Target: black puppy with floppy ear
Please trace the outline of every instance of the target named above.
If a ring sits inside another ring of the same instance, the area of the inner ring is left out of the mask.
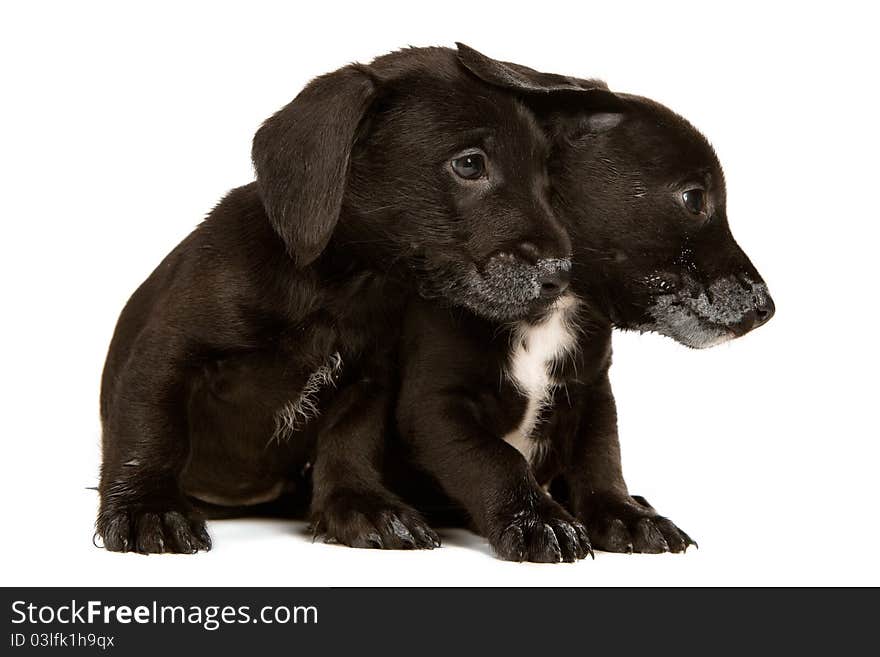
[[[468,73],[448,48],[407,49],[318,78],[259,129],[252,146],[257,181],[230,192],[195,231],[175,248],[132,296],[121,315],[108,354],[102,384],[103,458],[97,531],[110,551],[191,552],[211,547],[200,510],[207,505],[246,510],[290,492],[306,495],[310,470],[314,481],[312,510],[318,529],[332,540],[364,547],[433,547],[438,539],[419,516],[384,487],[380,467],[401,308],[414,290],[497,317],[515,317],[554,302],[555,282],[567,269],[571,242],[551,213],[545,194],[547,142],[532,115],[512,92],[486,84]]]
[[[222,506],[231,490],[240,505],[267,501],[292,484],[281,484],[295,463],[306,461],[306,443],[262,455],[248,440],[248,431],[265,431],[264,446],[272,435],[274,410],[260,408],[262,404],[280,408],[307,383],[309,372],[322,366],[334,352],[335,335],[310,318],[321,307],[355,293],[354,285],[324,286],[314,262],[326,245],[338,219],[354,137],[374,90],[371,78],[353,67],[315,80],[294,101],[267,121],[254,138],[253,153],[258,182],[233,190],[189,237],[174,249],[130,299],[120,317],[107,358],[102,385],[103,458],[100,489],[101,505],[96,527],[108,550],[142,552],[194,552],[212,545],[191,497]],[[236,386],[242,371],[271,370],[262,385]],[[312,324],[295,335],[295,328],[303,320]]]
[[[459,44],[460,60],[482,81],[520,93],[542,121],[553,144],[549,165],[555,212],[573,237],[572,284],[548,310],[501,327],[459,310],[417,303],[409,311],[402,349],[403,377],[397,412],[400,436],[410,458],[446,495],[465,509],[502,559],[544,561],[570,560],[576,556],[539,510],[561,502],[588,530],[593,546],[610,551],[681,552],[694,541],[640,497],[630,495],[622,475],[614,398],[609,383],[612,327],[663,333],[690,347],[703,348],[738,337],[769,321],[775,307],[759,274],[731,236],[726,219],[724,179],[717,158],[705,138],[681,117],[651,100],[609,92],[603,83],[540,73],[523,66],[494,60]]]
[[[555,493],[588,527],[595,546],[608,551],[663,552],[684,550],[692,541],[639,496],[629,495],[621,470],[615,407],[607,372],[610,362],[612,328],[660,333],[692,348],[705,348],[738,338],[770,321],[776,307],[760,274],[732,236],[727,220],[725,178],[716,154],[704,136],[680,116],[651,99],[609,92],[602,82],[573,79],[575,85],[591,93],[549,96],[530,93],[520,84],[511,85],[507,71],[512,69],[527,80],[543,80],[545,75],[527,68],[493,60],[459,43],[460,60],[485,82],[528,93],[527,103],[538,114],[554,144],[549,166],[554,187],[554,208],[571,233],[574,247],[572,288],[581,301],[580,364],[574,385],[568,384],[564,400],[555,395],[557,414],[544,433],[533,438],[547,456],[538,467],[541,481],[552,482]]]
[[[340,215],[356,133],[376,94],[376,87],[368,69],[353,65],[334,73],[320,77],[307,86],[294,101],[265,122],[254,137],[252,153],[259,191],[268,220],[285,244],[292,259],[300,269],[310,264],[325,250]]]

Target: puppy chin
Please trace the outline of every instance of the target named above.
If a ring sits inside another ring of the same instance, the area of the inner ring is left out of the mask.
[[[671,338],[680,344],[695,349],[704,349],[716,346],[733,339],[737,336],[729,329],[706,323],[698,317],[684,313],[674,312],[655,323],[638,325],[637,329],[642,332],[654,332]]]
[[[523,304],[499,303],[497,299],[469,296],[459,299],[450,299],[454,302],[467,308],[477,315],[485,319],[498,322],[517,322],[522,320],[535,321],[544,315],[553,304],[539,299]]]

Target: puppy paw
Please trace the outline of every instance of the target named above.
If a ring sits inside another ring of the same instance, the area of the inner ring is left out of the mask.
[[[658,514],[642,496],[620,497],[596,495],[589,498],[580,516],[587,526],[595,548],[603,551],[623,553],[660,553],[669,552],[678,553],[685,552],[690,545],[697,547],[697,543],[668,519]]]
[[[373,493],[359,493],[345,491],[336,493],[312,512],[312,532],[315,537],[323,537],[325,542],[342,544],[357,548],[394,549],[432,549],[441,545],[437,534],[427,525],[418,512],[395,500]]]
[[[498,522],[498,530],[490,533],[490,542],[499,558],[511,561],[525,561],[547,563],[572,562],[593,555],[586,528],[546,495],[546,499],[541,499],[518,510]]]
[[[211,549],[211,539],[206,529],[204,521],[184,511],[174,510],[160,511],[122,509],[110,511],[102,511],[96,524],[95,543],[99,537],[107,550],[118,552],[134,552],[142,554],[168,553],[193,554],[201,550],[207,551]]]

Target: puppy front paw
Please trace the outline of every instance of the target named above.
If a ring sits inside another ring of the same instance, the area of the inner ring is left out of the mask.
[[[338,543],[357,548],[398,549],[432,549],[440,546],[440,539],[415,510],[389,497],[373,493],[364,493],[346,490],[333,493],[327,500],[313,508],[311,520],[312,532],[315,537],[322,537],[326,543]]]
[[[212,543],[203,520],[184,510],[155,510],[119,508],[111,510],[102,510],[96,524],[96,539],[100,537],[106,549],[117,552],[134,552],[142,554],[169,553],[190,554],[211,549]]]
[[[582,505],[581,511],[578,515],[587,526],[595,548],[603,551],[623,553],[660,553],[669,552],[678,553],[685,552],[690,545],[697,547],[697,543],[667,518],[660,516],[652,506],[641,496],[617,496],[596,494],[591,496]]]
[[[593,554],[587,530],[583,525],[572,517],[560,506],[542,493],[536,493],[531,502],[496,521],[497,530],[490,533],[489,540],[499,558],[511,561],[524,561],[546,563],[573,562]]]

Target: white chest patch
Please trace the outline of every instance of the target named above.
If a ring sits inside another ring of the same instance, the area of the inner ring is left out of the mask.
[[[577,348],[577,336],[573,319],[578,303],[574,296],[566,295],[557,301],[553,310],[539,323],[522,322],[515,331],[506,374],[526,400],[525,414],[518,426],[503,439],[516,448],[531,463],[536,456],[538,444],[532,438],[533,431],[540,420],[542,411],[556,385],[551,373],[554,365],[572,353]]]

